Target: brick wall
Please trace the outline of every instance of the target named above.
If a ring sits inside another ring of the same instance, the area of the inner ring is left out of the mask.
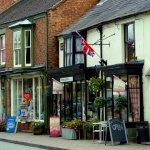
[[[2,12],[11,6],[15,3],[19,1],[20,0],[0,0],[0,14]]]
[[[46,46],[47,48],[46,44],[47,45],[46,41],[47,37],[46,28],[46,19],[45,17],[37,20],[36,21],[34,31],[35,31],[34,34],[34,64],[36,65],[41,64],[45,64],[46,60]]]
[[[49,10],[48,15],[49,20],[48,27],[48,66],[49,68],[53,68],[56,66],[58,66],[59,55],[58,46],[58,41],[56,37],[57,35],[67,27],[77,20],[79,18],[87,11],[96,5],[99,0],[66,0],[64,3],[57,7],[53,10]]]
[[[13,66],[13,57],[12,42],[12,30],[8,28],[7,27],[5,36],[6,38],[6,68],[12,68]]]

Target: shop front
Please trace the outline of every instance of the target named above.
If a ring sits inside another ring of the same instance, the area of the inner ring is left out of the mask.
[[[106,88],[105,89],[105,96],[107,100],[106,109],[106,119],[117,118],[119,117],[119,111],[117,106],[116,105],[116,100],[118,97],[120,95],[126,98],[127,103],[125,107],[120,111],[122,111],[121,114],[122,119],[129,123],[131,122],[135,122],[144,121],[143,100],[143,95],[142,78],[142,74],[143,62],[137,62],[133,63],[120,64],[109,66],[105,66],[102,70],[105,77]]]
[[[74,66],[66,67],[53,70],[49,70],[48,73],[49,79],[53,78],[63,84],[63,92],[60,94],[52,94],[51,100],[49,106],[50,106],[49,113],[50,116],[60,116],[60,119],[61,123],[68,120],[73,120],[78,119],[84,121],[86,121],[89,117],[93,117],[98,114],[93,109],[93,95],[89,93],[89,91],[87,85],[87,80],[91,77],[95,75],[96,68],[85,68],[84,65],[76,65]],[[90,94],[90,99],[89,97]]]
[[[148,123],[144,118],[143,96],[142,77],[142,71],[144,62],[142,61],[135,61],[137,62],[133,62],[122,64],[120,64],[102,67],[101,70],[105,79],[105,89],[104,94],[106,98],[107,101],[105,109],[105,118],[106,120],[118,118],[125,120],[125,123],[128,130],[128,137],[131,138],[136,138],[139,130],[139,125],[140,127],[140,132],[145,132],[145,129],[148,134]],[[119,97],[124,97],[125,101],[127,102],[123,104],[125,105],[121,107],[121,110],[117,105],[118,96]],[[145,139],[149,139],[148,135]]]

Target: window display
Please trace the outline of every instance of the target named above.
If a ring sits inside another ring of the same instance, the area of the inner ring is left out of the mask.
[[[12,115],[19,117],[23,122],[34,120],[43,120],[44,118],[44,105],[42,99],[42,82],[40,77],[35,77],[33,78],[22,78],[12,79],[12,109],[11,111]],[[23,104],[25,104],[24,107],[23,106],[22,108]]]

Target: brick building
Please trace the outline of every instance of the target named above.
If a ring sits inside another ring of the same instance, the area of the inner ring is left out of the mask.
[[[0,103],[0,117],[4,117],[9,115],[14,116],[18,116],[22,122],[25,122],[33,120],[44,120],[47,122],[49,115],[48,113],[49,107],[47,99],[49,99],[47,92],[49,89],[49,84],[47,81],[46,70],[49,68],[58,68],[58,52],[59,54],[58,47],[57,35],[81,16],[87,11],[91,8],[95,6],[98,0],[78,0],[74,1],[70,0],[49,0],[45,1],[37,0],[19,0],[17,1],[9,0],[7,4],[3,5],[1,5],[0,10],[1,14],[0,15],[0,50],[1,54],[0,61],[0,96],[1,94]],[[2,4],[5,2],[1,1]]]

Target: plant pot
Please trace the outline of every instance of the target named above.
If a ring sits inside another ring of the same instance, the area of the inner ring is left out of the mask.
[[[33,131],[32,131],[34,135],[39,135],[43,134],[43,128],[35,128],[37,129],[33,129]]]

